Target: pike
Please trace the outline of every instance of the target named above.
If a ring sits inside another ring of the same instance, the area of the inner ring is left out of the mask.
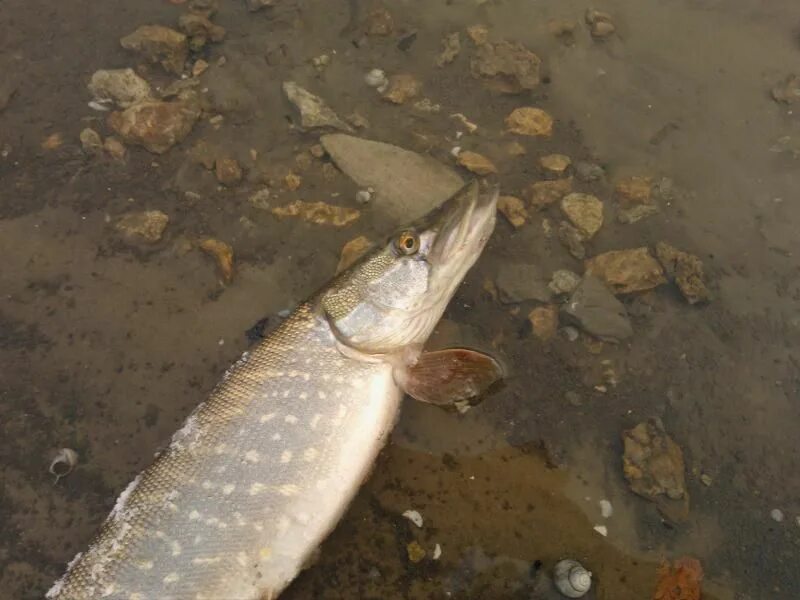
[[[422,348],[468,270],[477,259],[494,228],[498,189],[482,192],[474,181],[420,220],[408,226],[355,263],[298,307],[279,327],[231,367],[206,401],[197,407],[156,460],[123,491],[90,547],[71,561],[64,576],[46,593],[49,600],[162,600],[275,599],[296,576],[337,523],[368,474],[395,421],[404,391],[421,400],[440,404],[477,395],[502,375],[498,363],[488,356],[464,348],[422,353]]]

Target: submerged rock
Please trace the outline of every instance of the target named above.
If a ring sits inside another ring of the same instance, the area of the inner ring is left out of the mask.
[[[298,200],[287,205],[279,207],[273,207],[271,210],[273,214],[280,217],[291,216],[291,217],[298,216],[304,220],[315,224],[326,225],[331,225],[339,227],[347,225],[360,217],[360,211],[350,208],[335,206],[322,202],[306,202]]]
[[[102,101],[107,100],[112,100],[124,108],[151,97],[151,89],[149,83],[140,77],[133,69],[127,68],[126,69],[98,70],[92,75],[88,88],[96,100]]]
[[[778,102],[789,104],[789,103],[800,102],[800,76],[796,75],[789,75],[787,78],[772,88],[771,94],[774,100]]]
[[[500,301],[504,303],[516,303],[533,300],[545,303],[552,301],[552,293],[549,288],[547,279],[537,266],[523,263],[503,263],[498,270],[495,282]]]
[[[572,191],[572,178],[563,178],[565,179],[550,180],[535,182],[528,188],[529,200],[530,205],[535,209],[540,210],[560,200]]]
[[[223,279],[227,284],[233,279],[234,256],[233,250],[229,244],[213,238],[209,238],[200,242],[199,247],[206,253],[215,259],[220,273]]]
[[[591,239],[600,229],[603,224],[603,203],[596,197],[590,194],[572,193],[561,199],[561,210],[570,221],[579,231],[585,240]]]
[[[558,294],[568,294],[573,292],[577,288],[582,278],[577,274],[571,271],[563,269],[561,269],[554,272],[548,286],[553,293]]]
[[[551,154],[540,157],[539,162],[543,169],[556,174],[561,175],[568,169],[571,164],[571,160],[568,156],[561,154]]]
[[[161,154],[165,152],[188,135],[198,118],[201,111],[194,104],[180,101],[173,102],[153,101],[148,100],[133,105],[121,112],[112,112],[108,118],[108,124],[125,142],[143,146],[150,152]]]
[[[488,30],[486,26],[478,24],[466,28],[467,35],[476,47],[487,43],[488,39]]]
[[[382,96],[383,99],[394,104],[404,104],[405,102],[418,96],[421,90],[421,84],[412,74],[395,74],[388,78],[388,84]]]
[[[458,154],[457,160],[458,164],[464,167],[475,174],[483,176],[498,172],[495,166],[489,159],[482,155],[471,151],[463,151]]]
[[[586,261],[586,273],[597,277],[602,280],[617,294],[624,294],[651,289],[666,282],[662,267],[645,246],[640,248],[606,252]]]
[[[497,209],[509,222],[516,229],[522,227],[527,221],[529,217],[528,213],[522,200],[514,196],[499,196],[497,204]]]
[[[117,222],[115,227],[122,235],[124,239],[130,243],[142,242],[151,244],[159,241],[169,221],[169,217],[164,213],[158,210],[149,210],[147,211],[133,212],[123,215]]]
[[[599,165],[585,161],[578,161],[575,165],[575,174],[579,180],[587,183],[603,179],[605,175],[605,170]]]
[[[337,114],[318,96],[301,87],[292,81],[285,81],[283,85],[283,90],[290,102],[298,109],[301,119],[301,126],[308,129],[328,127],[345,131],[353,131],[350,126],[339,118]]]
[[[459,31],[446,35],[442,40],[442,51],[436,61],[437,66],[442,67],[453,62],[453,60],[457,57],[461,50],[461,40]]]
[[[279,0],[246,0],[247,9],[251,12],[256,12],[264,8],[273,6],[279,2]]]
[[[218,181],[222,184],[228,186],[233,185],[241,181],[243,174],[242,169],[237,161],[232,158],[222,158],[215,161],[215,174]]]
[[[548,305],[535,308],[529,313],[528,318],[532,328],[533,334],[542,341],[547,341],[553,338],[557,332],[559,323],[559,314],[558,307],[554,305]]]
[[[609,14],[592,9],[588,9],[585,14],[585,21],[590,27],[590,31],[593,38],[598,39],[604,39],[614,34],[616,29]]]
[[[625,308],[622,304],[601,281],[589,275],[584,277],[572,293],[567,304],[562,307],[561,311],[567,321],[573,323],[588,333],[602,340],[615,341],[628,338],[634,333]]]
[[[180,30],[192,39],[192,48],[199,49],[208,41],[216,43],[223,41],[226,34],[225,28],[215,24],[206,17],[202,15],[189,13],[179,16],[178,26]]]
[[[187,36],[170,28],[159,25],[146,25],[140,27],[130,34],[119,40],[123,48],[141,53],[145,59],[153,63],[159,63],[165,70],[177,74],[182,73],[189,52]]]
[[[103,147],[103,141],[99,133],[90,128],[86,128],[81,131],[80,136],[81,145],[84,151],[88,154],[94,154],[96,155],[102,153]]]
[[[691,304],[711,301],[711,294],[704,281],[703,264],[697,256],[681,251],[664,242],[659,242],[656,247],[656,254],[670,279],[673,279],[687,301]]]
[[[330,134],[321,137],[322,145],[336,165],[361,188],[372,188],[375,193],[374,206],[383,208],[393,218],[405,220],[415,218],[427,212],[434,206],[444,201],[463,186],[463,181],[453,170],[428,157],[388,144],[343,134]]]
[[[652,178],[640,176],[632,176],[618,180],[615,186],[615,192],[617,200],[622,208],[629,208],[637,205],[648,204],[651,202],[652,186]]]
[[[541,109],[533,107],[521,107],[512,111],[505,121],[507,127],[509,132],[529,136],[541,136],[548,137],[552,134],[553,124],[553,119],[547,112]]]
[[[565,221],[560,221],[558,231],[558,237],[562,244],[575,259],[582,260],[586,257],[586,252],[583,244],[584,238],[580,231],[571,224]]]
[[[476,78],[483,79],[490,88],[504,93],[515,94],[536,88],[540,82],[540,58],[521,44],[516,42],[501,41],[494,43],[484,43],[478,46],[470,64],[472,75]]]
[[[388,36],[394,31],[394,21],[390,12],[385,7],[374,7],[368,14],[364,24],[367,35],[374,36]]]

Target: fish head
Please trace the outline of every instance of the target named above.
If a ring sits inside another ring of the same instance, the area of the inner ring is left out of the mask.
[[[494,228],[499,190],[496,185],[487,191],[480,190],[477,182],[470,182],[430,213],[404,227],[337,277],[321,295],[322,310],[338,340],[349,347],[368,354],[391,354],[423,346],[465,275],[479,257]]]

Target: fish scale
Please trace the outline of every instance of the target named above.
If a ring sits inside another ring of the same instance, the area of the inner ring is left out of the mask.
[[[308,553],[328,535],[368,472],[395,419],[401,395],[393,381],[391,367],[384,362],[366,362],[341,355],[327,323],[305,304],[234,366],[204,404],[199,406],[163,453],[125,490],[92,546],[71,565],[62,581],[51,590],[49,598],[83,600],[97,597],[137,600],[248,598],[276,595],[308,559]]]

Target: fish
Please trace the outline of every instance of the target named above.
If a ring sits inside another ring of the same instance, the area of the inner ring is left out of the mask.
[[[479,257],[494,228],[499,189],[469,183],[428,214],[397,231],[297,307],[274,331],[247,352],[228,370],[206,400],[197,406],[156,459],[125,488],[88,549],[69,562],[65,573],[46,594],[47,600],[219,600],[272,600],[280,594],[306,565],[342,516],[372,468],[393,427],[405,391],[419,400],[440,404],[475,396],[502,377],[502,366],[490,356],[461,347],[425,353],[422,348],[469,269]]]

